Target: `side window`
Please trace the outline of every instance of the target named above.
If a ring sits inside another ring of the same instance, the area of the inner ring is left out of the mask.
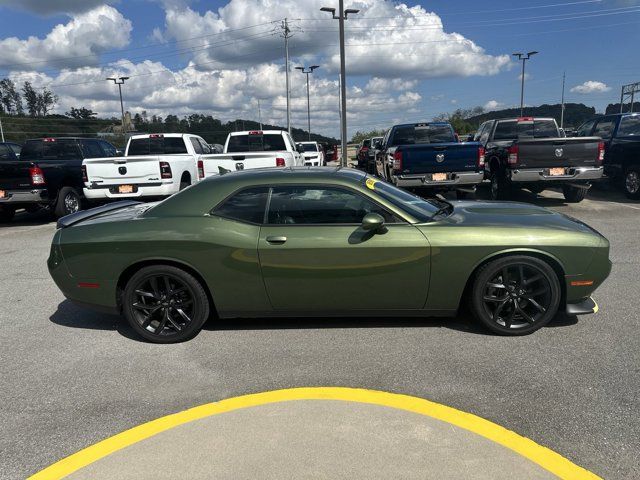
[[[15,154],[18,156],[20,155],[22,147],[19,145],[13,144],[9,144],[8,146],[13,152]]]
[[[592,129],[595,123],[595,120],[591,120],[586,122],[578,128],[575,134],[576,137],[581,137],[590,136],[591,132]]]
[[[615,119],[611,118],[604,118],[599,120],[594,130],[593,135],[598,136],[604,139],[610,139],[613,133],[615,126]]]
[[[618,128],[618,136],[640,136],[640,115],[636,115],[632,116],[626,116],[621,118],[620,124]]]
[[[81,147],[83,155],[83,158],[96,158],[103,157],[104,153],[98,142],[93,140],[81,140]]]
[[[184,139],[181,137],[164,137],[164,154],[188,154]]]
[[[13,159],[13,155],[8,146],[6,145],[0,145],[0,160],[11,160]]]
[[[108,142],[104,141],[101,141],[100,144],[101,145],[103,150],[106,157],[113,157],[117,155],[117,151],[115,147]]]
[[[268,224],[275,224],[307,225],[314,224],[360,224],[367,213],[377,213],[383,216],[387,222],[396,222],[395,217],[384,209],[360,194],[345,189],[328,187],[308,186],[310,187],[291,186],[289,187],[275,187],[272,191],[268,215]]]
[[[222,217],[243,222],[259,224],[263,223],[269,187],[258,187],[239,191],[225,200],[219,205],[213,209],[212,214]]]
[[[201,138],[198,137],[197,139],[199,142],[201,146],[202,150],[204,154],[208,154],[212,153],[211,150],[210,146]]]
[[[191,143],[193,147],[196,154],[202,154],[204,153],[202,147],[200,143],[196,137],[189,137]]]

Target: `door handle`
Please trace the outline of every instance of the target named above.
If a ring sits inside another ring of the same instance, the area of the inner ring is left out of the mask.
[[[286,242],[287,238],[286,236],[268,236],[267,238],[266,236],[266,241],[271,244],[278,245],[283,244]]]

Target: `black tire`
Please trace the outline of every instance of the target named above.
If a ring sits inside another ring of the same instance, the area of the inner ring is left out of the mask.
[[[623,182],[623,187],[628,198],[635,199],[640,199],[640,167],[629,167],[625,172]]]
[[[562,189],[566,201],[570,203],[578,203],[582,201],[585,197],[588,189],[576,187],[568,185],[564,185]]]
[[[142,337],[151,342],[163,344],[182,342],[190,339],[197,335],[208,318],[210,310],[209,301],[203,285],[189,273],[177,267],[166,265],[156,265],[142,268],[128,281],[121,298],[123,313],[132,328]]]
[[[502,335],[526,335],[546,325],[557,314],[561,297],[561,289],[557,274],[549,264],[539,258],[523,255],[514,255],[493,260],[480,268],[473,283],[470,299],[470,308],[476,319],[485,327],[495,333]]]
[[[82,210],[82,200],[78,192],[73,187],[62,187],[59,191],[54,211],[55,218],[59,218]]]
[[[15,214],[15,210],[13,207],[3,206],[1,207],[0,208],[0,223],[9,223],[13,219]]]
[[[491,171],[490,180],[490,195],[492,200],[506,200],[510,198],[512,189],[511,183],[506,177],[503,171],[499,170]]]

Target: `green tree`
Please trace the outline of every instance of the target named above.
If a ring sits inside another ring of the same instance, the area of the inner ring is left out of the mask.
[[[10,114],[22,114],[23,112],[22,98],[13,81],[7,78],[0,80],[0,112]]]
[[[38,108],[38,94],[29,81],[25,81],[22,88],[23,93],[28,113],[30,116],[34,117],[38,116],[39,111]]]
[[[94,119],[97,115],[97,113],[91,110],[84,107],[79,108],[71,107],[70,111],[64,114],[68,116],[77,119]]]
[[[385,135],[385,130],[371,130],[373,131],[365,132],[357,131],[353,136],[350,143],[359,143],[363,140],[368,139],[375,137],[381,137]]]

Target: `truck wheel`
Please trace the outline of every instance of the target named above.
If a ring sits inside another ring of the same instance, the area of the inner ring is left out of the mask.
[[[492,200],[505,200],[511,197],[511,185],[509,181],[502,172],[498,171],[492,172],[490,177],[491,183],[490,194]]]
[[[59,192],[54,212],[56,218],[58,218],[78,212],[82,209],[80,196],[74,188],[70,187],[62,187]]]
[[[640,169],[637,167],[631,167],[626,170],[624,177],[624,186],[625,192],[628,197],[632,199],[636,199],[640,198]]]
[[[15,209],[11,207],[10,207],[2,206],[4,207],[0,207],[0,223],[6,223],[10,222],[13,218],[15,214]]]
[[[567,186],[563,186],[563,193],[565,198],[567,202],[572,203],[578,203],[582,201],[585,197],[587,192],[587,188],[582,188],[570,186],[566,185]]]

